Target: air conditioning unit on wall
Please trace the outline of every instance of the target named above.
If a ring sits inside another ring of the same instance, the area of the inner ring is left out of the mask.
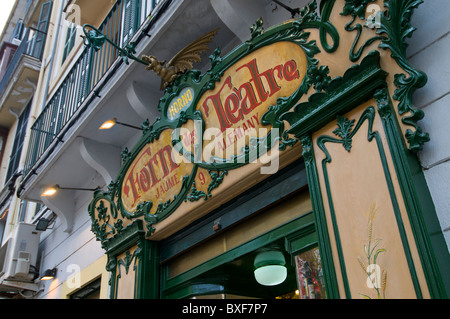
[[[35,286],[34,281],[34,271],[31,266],[36,266],[37,257],[40,238],[40,232],[36,231],[34,225],[23,223],[19,223],[13,231],[8,237],[4,244],[0,249],[0,291],[2,290],[15,288],[20,289],[29,289],[34,290]]]

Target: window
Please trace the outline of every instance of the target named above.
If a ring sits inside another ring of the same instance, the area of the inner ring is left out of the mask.
[[[7,218],[9,210],[9,207],[2,212],[0,210],[0,246],[3,241],[4,232]],[[1,270],[2,268],[2,267],[0,268]]]
[[[93,282],[83,287],[74,293],[70,295],[70,299],[100,299],[101,278],[98,278]]]
[[[36,203],[36,205],[34,211],[33,218],[38,215],[39,211],[40,213],[42,209],[43,211],[46,207],[42,204],[40,203]]]
[[[20,160],[24,139],[26,132],[29,114],[32,100],[30,101],[22,113],[19,118],[15,136],[13,147],[11,153],[10,160],[6,177],[6,182],[9,180],[19,167]]]
[[[0,129],[0,163],[2,160],[5,149],[8,132],[8,130],[1,128]]]
[[[42,4],[39,20],[36,30],[37,30],[30,52],[30,56],[31,55],[35,57],[41,58],[45,44],[46,37],[48,29],[52,7],[53,1],[49,1]]]
[[[299,299],[322,299],[326,298],[326,294],[321,261],[319,250],[317,247],[304,252],[295,256],[296,271],[298,284],[298,293]]]
[[[24,25],[22,19],[20,19],[17,23],[14,30],[9,42],[12,42],[14,38],[15,39],[22,40],[22,37],[24,33]]]
[[[28,202],[25,200],[21,200],[20,203],[19,218],[18,222],[24,222],[25,220],[27,210]]]
[[[69,25],[67,29],[66,37],[63,54],[62,62],[63,64],[72,49],[74,47],[77,30],[77,28],[75,24],[73,23],[69,23]]]

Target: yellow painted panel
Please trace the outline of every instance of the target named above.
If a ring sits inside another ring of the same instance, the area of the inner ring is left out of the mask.
[[[326,143],[325,146],[331,157],[331,162],[326,164],[331,195],[331,205],[334,209],[350,291],[353,298],[416,298],[416,296],[398,226],[393,205],[376,140],[368,141],[368,121],[365,121],[352,140],[352,146],[349,153],[340,143]],[[428,291],[409,223],[407,214],[390,155],[382,123],[380,117],[376,113],[373,130],[380,134],[390,173],[394,186],[396,200],[397,200],[405,229],[424,297],[429,297]],[[325,154],[316,143],[320,136],[338,137],[333,132],[338,126],[334,121],[313,135],[315,153],[328,225],[333,248],[333,257],[340,283],[340,294],[344,297],[342,270],[340,265],[331,216],[330,199],[326,191],[325,176],[322,164]],[[344,116],[350,120],[354,119],[356,124],[367,107],[376,106],[376,102],[372,100]]]
[[[100,299],[108,299],[109,283],[109,272],[106,270],[107,256],[105,255],[78,273],[75,273],[71,276],[66,281],[62,283],[61,292],[61,299],[70,299],[70,296],[87,285],[100,277],[101,277],[100,295]]]

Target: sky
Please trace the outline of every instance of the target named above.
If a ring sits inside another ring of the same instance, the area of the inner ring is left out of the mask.
[[[2,33],[4,26],[8,18],[12,8],[15,2],[15,0],[0,0],[0,34]]]

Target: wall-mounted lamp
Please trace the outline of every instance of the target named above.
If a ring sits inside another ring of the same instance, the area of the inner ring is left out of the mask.
[[[58,185],[54,185],[45,189],[41,195],[43,197],[49,197],[54,195],[60,190],[74,190],[91,191],[95,191],[99,188],[95,189],[81,188],[73,188],[61,187]]]
[[[49,269],[45,270],[43,274],[40,278],[41,281],[53,280],[55,278],[57,271],[57,269],[55,268],[51,269]]]
[[[117,121],[117,118],[113,118],[104,122],[99,128],[101,130],[106,130],[110,129],[117,124],[118,125],[120,125],[136,129],[141,130],[143,128],[125,123]]]
[[[49,227],[49,226],[53,224],[56,218],[56,214],[52,213],[52,215],[48,218],[41,217],[36,224],[36,226],[35,230],[40,231],[45,231],[48,229],[53,229]]]
[[[43,231],[47,230],[48,227],[51,221],[45,218],[40,218],[37,223],[35,229],[39,231]]]
[[[274,286],[280,284],[286,280],[287,276],[287,269],[285,266],[285,259],[281,251],[274,250],[264,251],[260,253],[255,257],[254,264],[255,269],[254,274],[256,281],[260,284],[266,286]]]

